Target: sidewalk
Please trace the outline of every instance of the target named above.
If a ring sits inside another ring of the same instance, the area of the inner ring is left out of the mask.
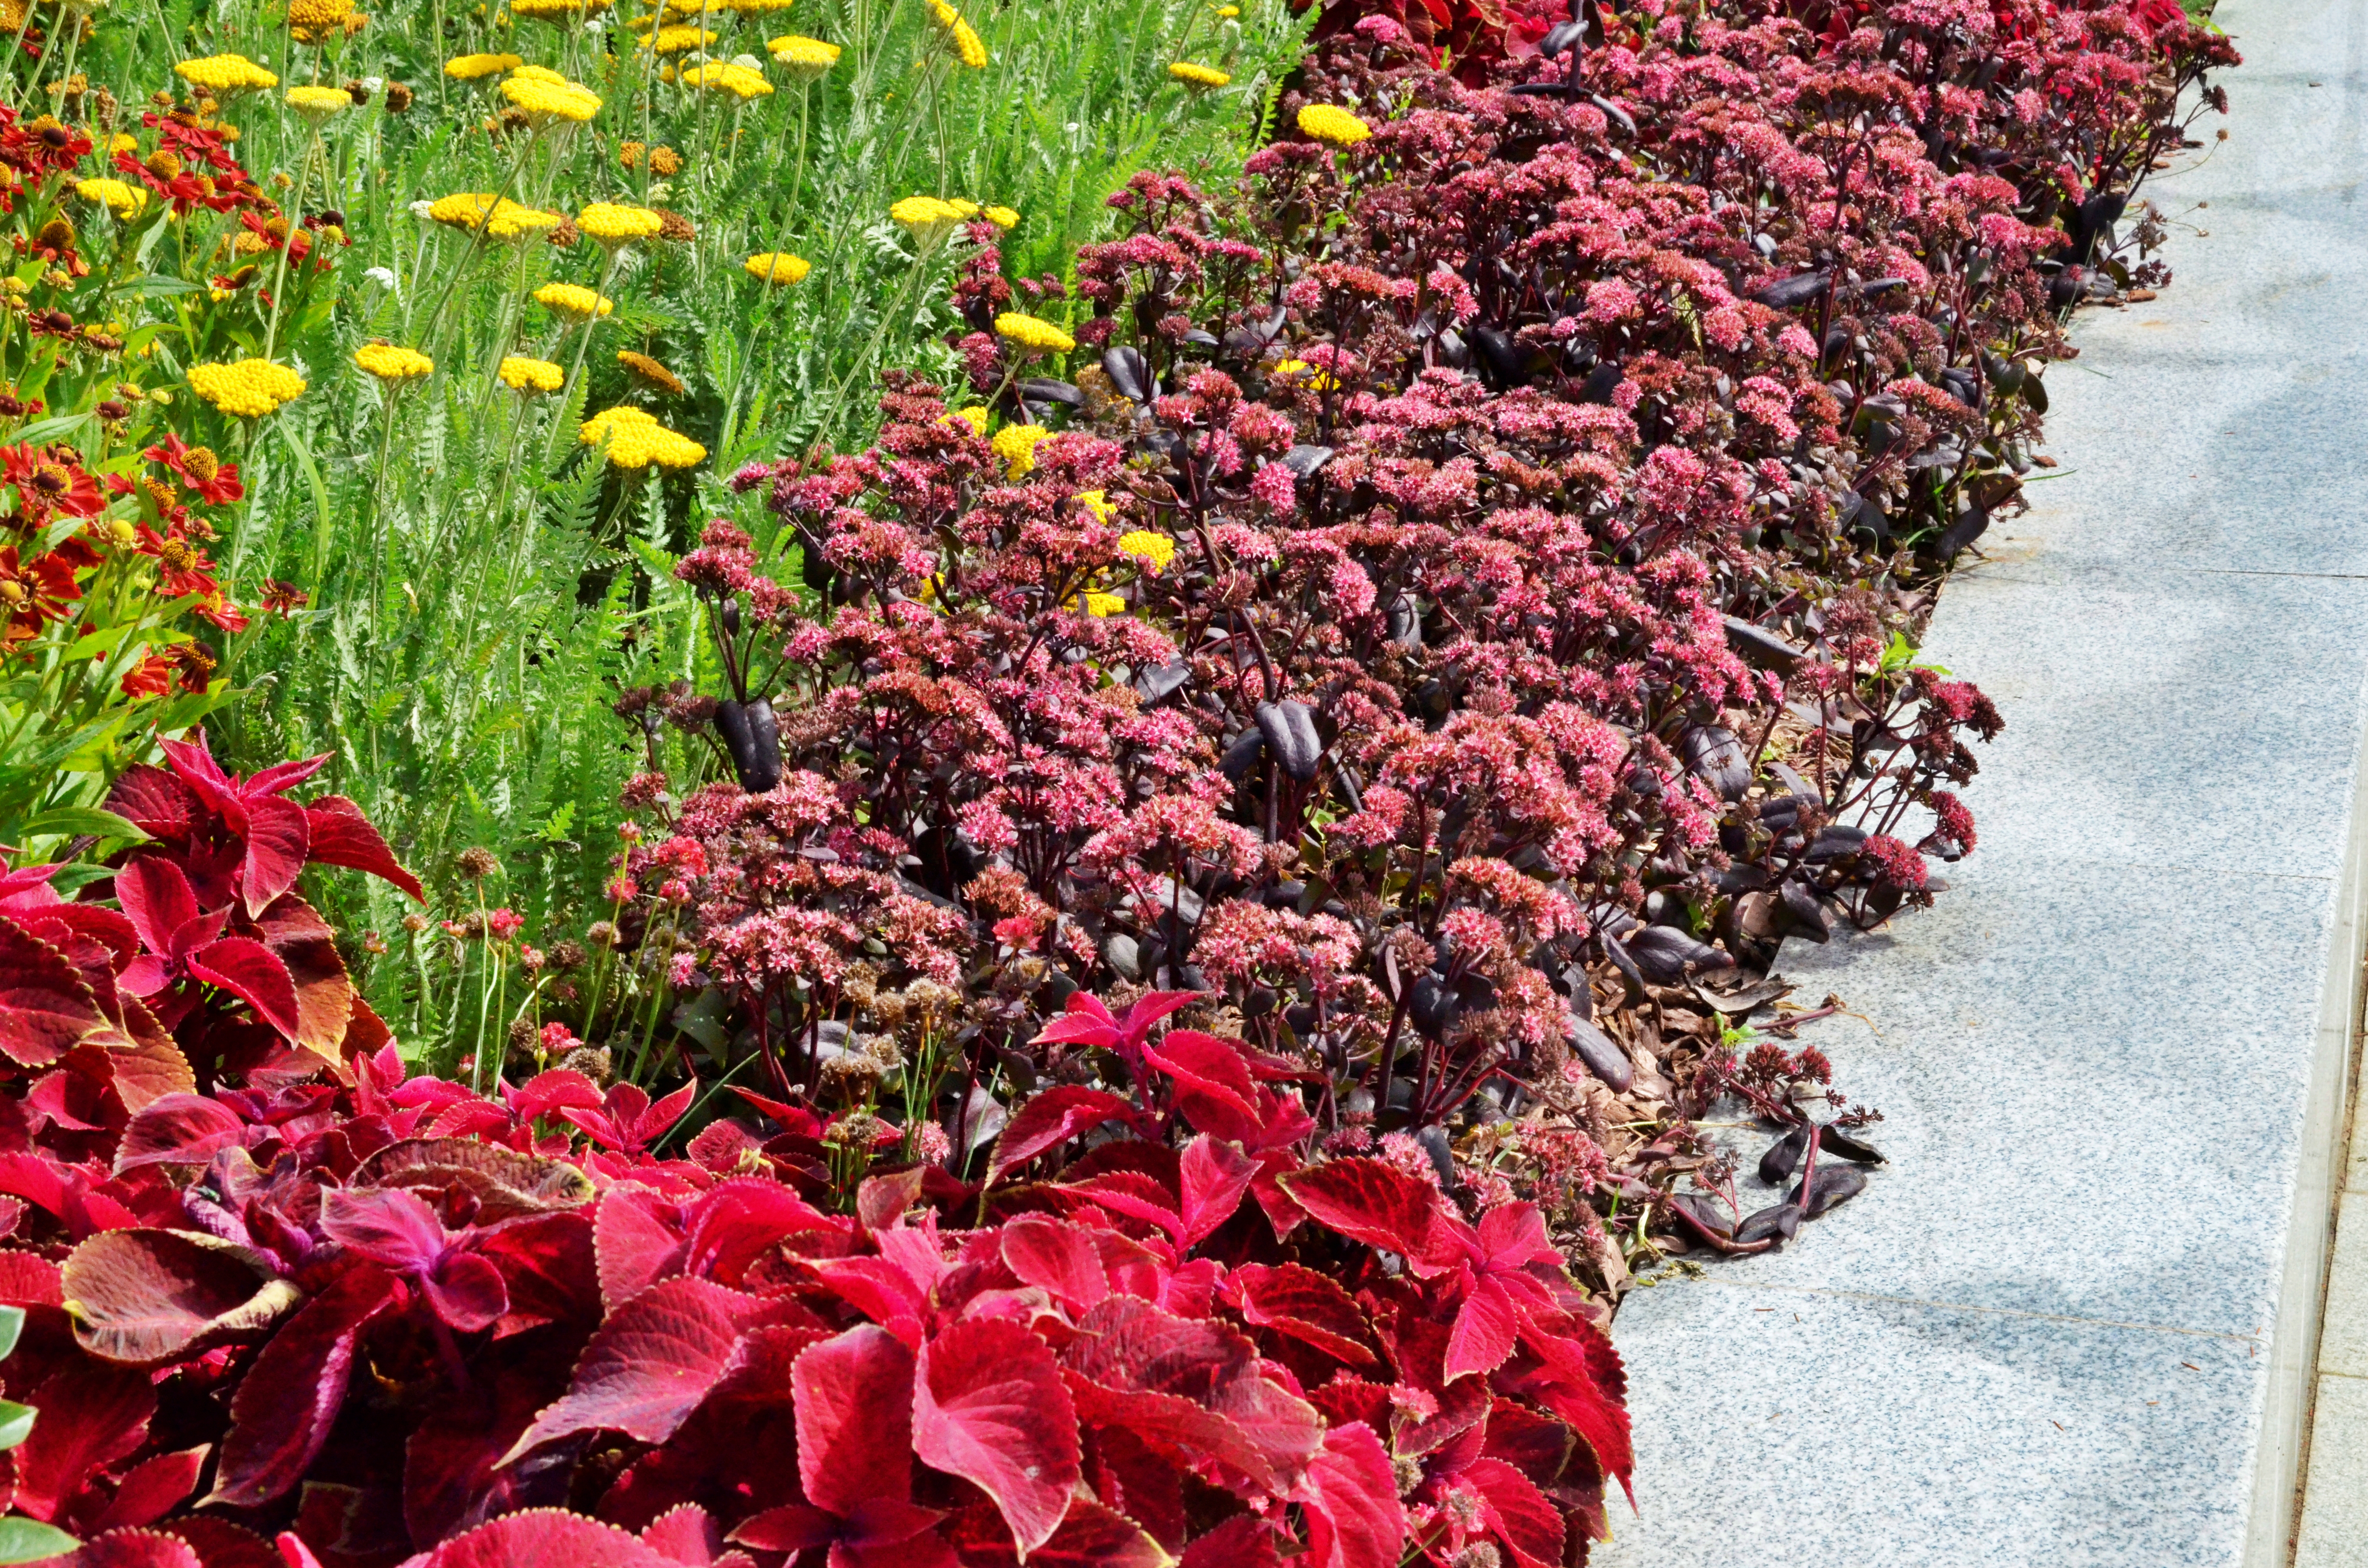
[[[1598,1568],[1965,1568],[1983,1563],[2286,1568],[2362,951],[2360,770],[2368,634],[2368,0],[2224,0],[2217,14],[2248,60],[2229,80],[2231,141],[2146,194],[2209,234],[2173,242],[2174,287],[2155,302],[2081,317],[2081,358],[2050,370],[2052,449],[2066,467],[2032,489],[2033,513],[2001,524],[1944,594],[1925,655],[1984,687],[2009,721],[1968,794],[1982,836],[1935,909],[1823,949],[1788,943],[1779,966],[1810,1001],[1834,991],[1858,1014],[1811,1027],[1847,1094],[1886,1113],[1873,1138],[1893,1159],[1865,1192],[1778,1256],[1743,1259],[1631,1296],[1615,1332],[1630,1366],[1641,1518],[1618,1509]],[[2350,1328],[2330,1335],[2315,1468],[2355,1511],[2312,1568],[2368,1568],[2368,1280]],[[2368,1256],[2368,1200],[2355,1200],[2347,1253]],[[2329,1440],[2347,1410],[2363,1424]]]

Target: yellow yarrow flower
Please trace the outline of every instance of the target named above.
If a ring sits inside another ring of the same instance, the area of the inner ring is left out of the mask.
[[[564,383],[564,373],[560,366],[551,361],[527,357],[511,356],[502,358],[497,369],[498,379],[506,385],[528,396],[558,392]]]
[[[1349,111],[1332,105],[1309,105],[1301,108],[1297,116],[1297,125],[1302,133],[1318,141],[1343,147],[1353,146],[1370,138],[1372,131],[1366,122]]]
[[[995,326],[997,335],[1030,351],[1064,353],[1076,349],[1076,338],[1053,324],[1023,312],[1008,312],[996,316]]]
[[[940,238],[962,220],[960,210],[949,202],[928,196],[911,196],[897,201],[890,210],[890,218],[926,243]]]
[[[443,197],[429,205],[427,215],[433,221],[450,227],[472,231],[482,224],[492,237],[514,240],[529,233],[555,228],[562,220],[559,214],[529,208],[504,198],[497,200],[493,193],[467,192]]]
[[[305,85],[290,88],[285,96],[287,105],[307,121],[315,124],[323,123],[353,106],[352,97],[341,88]]]
[[[1013,480],[1024,478],[1035,466],[1034,450],[1053,434],[1044,427],[1031,424],[1008,426],[996,432],[992,440],[993,449],[1007,465],[1008,477]]]
[[[704,446],[660,425],[655,417],[638,408],[619,405],[584,421],[578,433],[585,446],[606,447],[609,461],[618,468],[639,469],[653,465],[675,469],[689,468],[703,460],[707,454]]]
[[[381,343],[372,343],[357,349],[353,356],[353,363],[363,371],[383,381],[394,382],[423,378],[432,374],[435,365],[429,357],[414,349]]]
[[[220,97],[278,86],[279,78],[240,54],[225,53],[178,62],[173,69],[188,82]]]
[[[1232,79],[1230,74],[1221,69],[1188,62],[1176,62],[1167,66],[1167,73],[1171,77],[1197,89],[1212,89],[1227,85]]]
[[[1098,618],[1105,618],[1123,613],[1127,607],[1125,599],[1120,595],[1103,592],[1087,592],[1083,597],[1083,608],[1088,615]]]
[[[948,416],[949,420],[959,421],[968,426],[974,436],[984,436],[989,417],[987,409],[983,405],[972,405],[952,411]]]
[[[533,293],[534,299],[554,312],[578,321],[589,320],[596,315],[606,316],[613,312],[613,301],[581,285],[554,282],[539,287]]]
[[[801,35],[785,35],[768,40],[767,48],[776,61],[787,69],[794,81],[810,82],[827,73],[837,62],[841,53],[840,46]]]
[[[523,63],[521,58],[512,54],[492,53],[473,53],[449,59],[444,67],[445,74],[454,79],[467,81],[476,80],[518,68]]]
[[[608,9],[611,0],[510,0],[509,7],[513,16],[563,25],[578,21]]]
[[[658,28],[654,34],[641,40],[641,49],[661,54],[675,53],[696,48],[702,48],[717,40],[720,35],[712,30],[693,26],[670,26]]]
[[[1017,210],[1007,206],[988,205],[982,210],[980,215],[1001,230],[1008,231],[1016,227],[1020,221],[1020,215]]]
[[[712,62],[684,72],[681,79],[686,85],[728,91],[744,101],[775,93],[773,85],[758,72],[733,62]]]
[[[604,100],[588,89],[574,83],[554,83],[516,73],[502,83],[502,95],[533,121],[546,123],[556,121],[581,123],[589,121],[599,110]]]
[[[1108,500],[1105,490],[1095,489],[1079,493],[1076,498],[1092,513],[1099,521],[1107,523],[1116,515],[1117,507]]]
[[[790,253],[761,253],[747,258],[744,267],[750,276],[765,282],[785,286],[801,282],[810,272],[810,264],[804,259]]]
[[[574,85],[564,75],[553,69],[538,64],[518,62],[514,57],[505,57],[511,62],[507,68],[514,78],[537,81],[559,86]]]
[[[723,0],[716,7],[743,17],[791,9],[795,0]]]
[[[1144,567],[1156,575],[1163,572],[1173,560],[1176,553],[1176,542],[1168,536],[1146,530],[1134,530],[1122,535],[1117,543],[1120,551],[1142,563]]]
[[[287,368],[268,360],[249,359],[229,364],[203,363],[191,367],[188,374],[188,384],[198,395],[225,414],[256,419],[268,415],[302,393],[308,383]]]
[[[981,40],[970,24],[945,0],[928,0],[931,15],[962,65],[971,69],[983,69],[988,62],[988,54]]]
[[[108,150],[110,156],[129,152],[136,152],[138,144],[136,138],[127,133],[118,132],[109,141]]]
[[[605,247],[613,248],[658,236],[665,223],[660,213],[637,206],[601,202],[586,207],[575,220],[581,232]]]
[[[1306,376],[1309,389],[1319,392],[1334,390],[1339,384],[1333,377],[1300,359],[1289,358],[1279,362],[1272,367],[1272,374],[1289,377]]]
[[[109,176],[80,180],[74,187],[77,195],[86,200],[105,206],[118,220],[129,221],[141,215],[147,207],[147,191]]]
[[[299,42],[324,41],[328,36],[345,32],[350,24],[358,28],[350,0],[290,0],[287,9],[287,19],[292,35]],[[363,16],[359,21],[366,24],[368,17]]]

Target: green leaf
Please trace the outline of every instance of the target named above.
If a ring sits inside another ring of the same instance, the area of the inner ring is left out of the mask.
[[[46,834],[66,838],[88,834],[102,840],[119,840],[129,843],[143,842],[151,836],[126,818],[105,809],[87,807],[60,807],[39,814],[20,830],[28,837]]]
[[[34,1425],[38,1413],[33,1407],[0,1399],[0,1450],[13,1449],[22,1444],[28,1437]]]
[[[18,1515],[0,1519],[0,1564],[28,1562],[63,1555],[78,1548],[81,1540],[53,1527]]]
[[[19,1306],[0,1307],[0,1358],[4,1358],[12,1352],[19,1337],[26,1315],[24,1309]]]

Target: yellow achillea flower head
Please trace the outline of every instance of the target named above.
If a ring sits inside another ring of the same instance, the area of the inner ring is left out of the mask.
[[[588,320],[596,315],[606,316],[613,312],[613,301],[581,285],[554,282],[543,285],[534,291],[533,298],[552,311],[577,321]]]
[[[665,468],[682,469],[694,466],[707,456],[704,446],[661,426],[655,417],[638,408],[619,405],[584,421],[578,434],[585,446],[607,446],[609,462],[620,469],[641,469],[655,463]]]
[[[1079,493],[1076,499],[1087,507],[1099,521],[1107,523],[1116,515],[1117,507],[1108,500],[1105,490],[1095,489]]]
[[[240,54],[226,53],[181,62],[173,68],[185,80],[219,97],[278,86],[279,78]]]
[[[528,396],[558,392],[564,383],[564,372],[557,363],[532,358],[513,356],[502,358],[497,370],[498,379],[506,385]]]
[[[310,123],[320,124],[354,106],[352,97],[341,88],[313,85],[291,87],[285,96],[288,106]]]
[[[603,100],[590,90],[575,84],[564,82],[558,84],[516,73],[502,83],[502,95],[533,121],[545,123],[559,121],[581,123],[589,121],[600,109]]]
[[[632,350],[621,350],[616,356],[619,365],[636,380],[669,395],[680,394],[686,388],[679,378],[655,358]]]
[[[791,9],[795,0],[722,0],[717,7],[743,17]]]
[[[1119,551],[1135,560],[1155,575],[1162,573],[1172,561],[1176,553],[1175,540],[1165,535],[1146,530],[1134,530],[1122,535],[1118,543]]]
[[[455,80],[472,81],[518,68],[523,62],[521,58],[511,54],[491,53],[472,53],[453,58],[445,62],[444,73]]]
[[[604,246],[612,248],[656,237],[664,228],[664,219],[658,212],[637,206],[602,202],[584,208],[575,220],[581,232]]]
[[[428,204],[427,216],[433,221],[450,227],[472,231],[483,224],[489,234],[499,239],[516,239],[528,233],[555,228],[562,221],[559,214],[541,210],[484,192],[465,192],[447,196]]]
[[[1317,392],[1332,391],[1339,384],[1333,377],[1300,359],[1291,358],[1280,361],[1272,367],[1272,374],[1287,377],[1306,376],[1308,389]]]
[[[140,216],[147,207],[147,191],[109,176],[80,180],[74,187],[76,194],[85,199],[104,206],[119,220],[127,221]]]
[[[945,0],[927,0],[931,15],[962,64],[970,69],[983,69],[988,62],[988,54],[980,38],[967,21]]]
[[[1090,591],[1083,595],[1083,607],[1087,614],[1096,618],[1105,618],[1123,613],[1127,607],[1124,597],[1115,594]]]
[[[761,253],[747,258],[744,267],[750,276],[765,282],[785,286],[801,282],[810,273],[810,264],[803,258],[789,253]]]
[[[1234,19],[1239,17],[1239,6],[1232,5],[1217,6],[1214,15],[1221,19]]]
[[[553,69],[538,64],[518,62],[514,60],[507,68],[514,78],[542,82],[554,85],[564,86],[572,85],[567,77]]]
[[[1020,215],[1017,210],[1007,206],[990,205],[983,209],[980,215],[1001,230],[1008,231],[1016,227],[1020,221]]]
[[[794,81],[810,82],[827,73],[837,63],[841,52],[839,46],[801,35],[786,35],[768,40],[767,48],[776,61],[786,68]]]
[[[1027,424],[1007,426],[996,432],[992,440],[993,450],[1007,463],[1009,479],[1023,479],[1035,466],[1034,453],[1038,446],[1052,436],[1052,432],[1041,426]]]
[[[1370,127],[1354,114],[1332,105],[1308,105],[1301,108],[1297,116],[1297,125],[1302,133],[1318,141],[1342,147],[1353,146],[1368,139],[1372,133]]]
[[[571,24],[608,9],[611,0],[510,0],[509,9],[514,16],[548,22],[560,26]]]
[[[287,19],[292,34],[298,40],[309,43],[331,34],[344,33],[355,16],[349,0],[290,0],[287,9]]]
[[[958,207],[934,197],[912,196],[897,201],[890,210],[890,218],[925,242],[939,239],[963,219]]]
[[[715,41],[720,35],[712,30],[693,26],[666,26],[659,28],[641,42],[641,49],[662,54],[675,53],[696,48],[702,48]]]
[[[187,378],[195,393],[222,412],[235,416],[257,418],[269,415],[304,392],[308,383],[287,368],[267,360],[248,359],[230,364],[202,363],[190,368]]]
[[[118,133],[109,139],[108,150],[109,156],[129,152],[136,152],[138,144],[136,138],[127,133]]]
[[[416,350],[382,343],[372,343],[357,349],[352,360],[359,369],[382,381],[396,382],[423,378],[432,374],[435,365],[429,357]]]
[[[734,62],[712,62],[684,72],[681,79],[686,85],[727,91],[743,100],[771,95],[776,90],[761,73]]]
[[[1007,312],[996,316],[994,325],[998,335],[1021,347],[1035,352],[1066,353],[1076,348],[1076,339],[1053,324],[1023,312]]]
[[[1232,79],[1230,74],[1221,69],[1188,62],[1176,62],[1167,66],[1168,75],[1195,88],[1212,89],[1227,85]]]
[[[987,409],[983,405],[973,405],[952,411],[947,417],[951,420],[957,420],[968,426],[974,436],[984,436],[989,416]]]

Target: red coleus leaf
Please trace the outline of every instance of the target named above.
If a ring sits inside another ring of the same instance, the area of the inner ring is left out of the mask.
[[[1457,1477],[1476,1491],[1486,1503],[1487,1526],[1510,1553],[1516,1568],[1558,1568],[1563,1563],[1565,1534],[1563,1520],[1554,1505],[1522,1472],[1500,1460],[1485,1457],[1472,1460]]]
[[[170,772],[144,764],[135,764],[116,778],[108,799],[107,808],[131,822],[154,838],[169,840],[187,836],[192,825],[192,812],[196,804],[188,790]]]
[[[1291,1496],[1304,1508],[1309,1540],[1304,1568],[1395,1568],[1402,1556],[1406,1525],[1390,1457],[1371,1427],[1356,1423],[1327,1429],[1322,1450]]]
[[[844,1517],[874,1501],[909,1502],[911,1493],[915,1356],[899,1339],[876,1325],[863,1324],[803,1350],[791,1369],[801,1481],[807,1498],[821,1509]]]
[[[1058,1085],[1040,1092],[1014,1114],[997,1139],[991,1172],[996,1178],[1012,1167],[1029,1161],[1110,1119],[1134,1120],[1134,1108],[1118,1096],[1077,1085]]]
[[[412,1559],[405,1568],[678,1568],[675,1562],[630,1533],[582,1515],[557,1508],[533,1508],[509,1514],[446,1541],[422,1556]]]
[[[353,801],[340,795],[316,797],[303,807],[309,828],[309,853],[311,861],[361,870],[388,881],[417,901],[424,903],[424,891],[416,879],[398,863],[381,835]]]
[[[299,1038],[300,1016],[295,982],[286,963],[261,942],[249,937],[227,937],[211,941],[189,953],[184,962],[189,976],[232,994],[248,1004],[257,1017],[292,1042]]]
[[[1180,1560],[1179,1568],[1282,1568],[1275,1528],[1267,1520],[1249,1515],[1235,1516],[1189,1544]]]
[[[219,1150],[243,1143],[249,1127],[235,1112],[214,1098],[192,1093],[175,1093],[155,1099],[132,1118],[119,1143],[114,1168],[118,1173],[156,1164],[203,1165]]]
[[[111,1501],[94,1527],[97,1531],[140,1528],[153,1523],[188,1497],[196,1487],[211,1445],[200,1445],[191,1449],[157,1455],[127,1471]]]
[[[1020,1215],[1003,1227],[998,1246],[1004,1262],[1022,1282],[1042,1288],[1075,1312],[1084,1312],[1110,1295],[1110,1278],[1091,1238],[1077,1227],[1040,1215]]]
[[[1366,1318],[1343,1289],[1329,1277],[1294,1263],[1277,1266],[1246,1265],[1234,1268],[1226,1283],[1227,1295],[1250,1324],[1269,1327],[1354,1366],[1372,1366],[1379,1358],[1368,1345]]]
[[[1179,1162],[1182,1205],[1180,1243],[1187,1247],[1197,1244],[1232,1217],[1259,1168],[1257,1161],[1235,1147],[1202,1134],[1185,1147]]]
[[[155,1530],[184,1541],[194,1551],[204,1568],[295,1568],[293,1562],[264,1538],[242,1527],[212,1516],[185,1514],[155,1525]]]
[[[242,798],[244,824],[233,819],[242,831],[246,845],[241,877],[241,895],[249,916],[259,915],[273,901],[294,888],[307,861],[310,846],[310,823],[305,808],[272,794],[254,793]],[[268,776],[258,775],[249,787]]]
[[[279,898],[255,920],[260,939],[288,972],[294,991],[296,1025],[290,1040],[327,1059],[337,1060],[354,1014],[355,992],[336,945],[334,929],[303,900],[290,892]]]
[[[1079,1432],[1072,1401],[1050,1351],[1039,1337],[1008,1320],[966,1320],[952,1324],[921,1349],[914,1399],[914,1449],[925,1463],[974,1483],[996,1503],[1024,1557],[1049,1540],[1064,1517],[1069,1494],[1081,1476]]]
[[[1620,1480],[1633,1505],[1634,1456],[1629,1415],[1624,1403],[1625,1376],[1618,1352],[1601,1328],[1577,1315],[1534,1313],[1526,1316],[1520,1329],[1520,1343],[1535,1358],[1534,1364],[1516,1367],[1499,1374],[1499,1388],[1533,1401],[1565,1421],[1591,1449],[1600,1469]]]
[[[1029,1568],[1170,1568],[1174,1561],[1150,1534],[1133,1520],[1086,1495],[1072,1498],[1067,1512],[1051,1539],[1024,1557]],[[1020,1562],[1008,1539],[1000,1539],[994,1514],[980,1510],[965,1514],[957,1527],[959,1559],[963,1568],[997,1568]]]
[[[43,1568],[208,1568],[193,1548],[176,1536],[158,1529],[117,1529],[94,1537],[65,1556],[49,1560]]]
[[[722,1378],[741,1335],[753,1327],[795,1321],[803,1311],[793,1302],[770,1302],[700,1279],[674,1278],[654,1285],[616,1310],[595,1334],[579,1361],[566,1394],[545,1409],[504,1457],[505,1466],[544,1442],[576,1432],[614,1430],[648,1443],[664,1442]]]
[[[82,1243],[66,1259],[61,1274],[61,1287],[73,1304],[75,1337],[86,1351],[104,1359],[154,1367],[219,1341],[260,1332],[302,1299],[293,1283],[277,1278],[261,1254],[199,1233],[135,1228],[105,1233]]]
[[[72,960],[61,949],[36,937],[8,918],[0,917],[0,1051],[22,1066],[38,1067],[52,1062],[85,1040],[117,1034],[85,980]]]
[[[117,899],[139,938],[151,953],[165,959],[175,955],[175,937],[199,917],[200,912],[195,893],[182,869],[165,855],[150,854],[134,858],[118,871],[114,885]]]
[[[1419,1271],[1431,1252],[1434,1221],[1440,1203],[1437,1189],[1416,1176],[1377,1160],[1362,1157],[1333,1160],[1300,1169],[1277,1178],[1281,1188],[1315,1219],[1348,1238],[1401,1256]]]
[[[393,1277],[366,1263],[349,1268],[283,1324],[264,1347],[241,1381],[231,1406],[233,1426],[223,1441],[214,1490],[206,1504],[254,1507],[294,1488],[324,1446],[345,1396],[361,1329],[393,1302]]]
[[[25,1199],[57,1218],[77,1242],[99,1232],[137,1226],[139,1218],[114,1198],[97,1189],[85,1171],[34,1153],[0,1153],[0,1192]]]
[[[1176,1107],[1194,1128],[1217,1137],[1254,1146],[1259,1144],[1265,1123],[1247,1060],[1229,1044],[1212,1036],[1191,1030],[1171,1029],[1157,1048],[1144,1050],[1144,1062],[1172,1078]]]
[[[146,1439],[149,1422],[156,1411],[157,1396],[147,1377],[133,1369],[91,1361],[73,1361],[44,1380],[26,1400],[40,1413],[29,1435],[13,1455],[16,1476],[15,1510],[44,1522],[56,1522],[61,1511],[100,1470],[137,1450]]]

